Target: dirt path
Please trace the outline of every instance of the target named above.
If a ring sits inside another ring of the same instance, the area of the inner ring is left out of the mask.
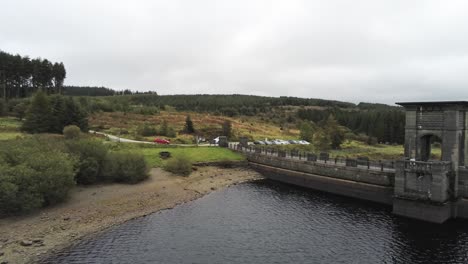
[[[171,208],[179,204],[193,200],[214,190],[238,183],[261,178],[256,172],[247,169],[239,168],[228,169],[213,167],[201,167],[188,178],[175,176],[160,169],[152,169],[150,180],[134,185],[113,184],[87,187],[76,187],[72,192],[69,200],[61,205],[45,209],[35,214],[21,217],[12,217],[0,220],[0,263],[30,263],[44,255],[63,248],[83,237],[117,224],[164,209]]]

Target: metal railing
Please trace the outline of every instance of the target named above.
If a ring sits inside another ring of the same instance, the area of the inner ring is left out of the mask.
[[[254,146],[250,145],[246,147],[239,144],[230,144],[228,148],[246,153],[258,154],[298,160],[341,166],[352,167],[363,169],[380,171],[393,172],[395,171],[395,161],[382,160],[374,161],[364,157],[354,159],[338,156],[333,157],[327,152],[316,153],[296,150],[282,150],[274,148]]]

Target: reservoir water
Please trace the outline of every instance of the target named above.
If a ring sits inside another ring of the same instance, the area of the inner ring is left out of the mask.
[[[133,220],[108,230],[90,239],[85,240],[47,260],[46,263],[468,263],[468,222],[452,220],[443,225],[428,224],[397,217],[391,214],[391,208],[371,203],[295,187],[266,180],[237,185],[215,192],[195,201],[145,217]]]

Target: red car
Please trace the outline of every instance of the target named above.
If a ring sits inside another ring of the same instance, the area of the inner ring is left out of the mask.
[[[154,143],[161,144],[170,144],[170,141],[165,139],[157,138],[154,140]]]

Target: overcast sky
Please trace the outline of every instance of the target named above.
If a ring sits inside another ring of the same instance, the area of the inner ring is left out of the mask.
[[[388,103],[417,100],[468,100],[468,1],[395,1],[359,1],[307,0],[303,1],[207,0],[166,1],[144,0],[119,1],[115,0],[0,0],[0,50],[64,62],[68,73],[66,85],[104,86],[116,89],[151,90],[163,94],[201,93],[250,94],[273,96],[293,96],[332,99],[356,102],[364,101]]]

